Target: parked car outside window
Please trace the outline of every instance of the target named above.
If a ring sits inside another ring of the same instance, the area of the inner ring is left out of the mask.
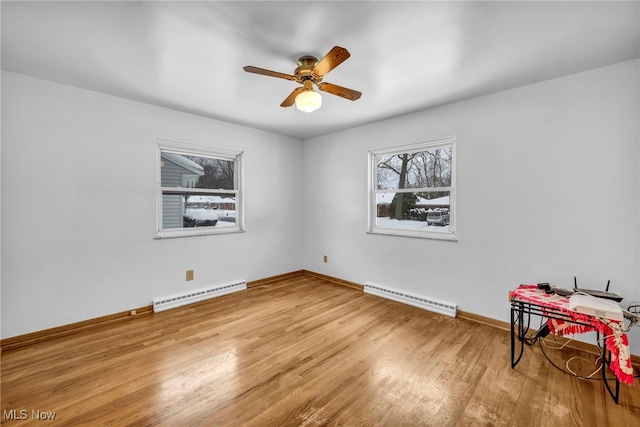
[[[427,220],[428,225],[439,225],[443,226],[449,224],[449,219],[450,217],[448,209],[434,209],[428,211],[426,220]]]

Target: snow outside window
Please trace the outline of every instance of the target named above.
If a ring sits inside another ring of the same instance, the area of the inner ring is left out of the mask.
[[[158,145],[158,231],[157,236],[161,238],[208,234],[217,234],[243,231],[242,217],[241,170],[242,153],[197,146],[162,140]]]
[[[456,240],[455,229],[455,137],[450,137],[416,144],[369,151],[370,164],[369,193],[369,232],[373,233],[449,240]]]

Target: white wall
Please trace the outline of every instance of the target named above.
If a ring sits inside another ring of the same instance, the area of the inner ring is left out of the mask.
[[[459,309],[504,321],[509,319],[508,291],[523,283],[551,282],[569,288],[575,274],[584,288],[602,288],[610,278],[611,290],[625,297],[623,304],[640,300],[639,244],[640,240],[639,169],[639,61],[634,60],[402,117],[314,139],[304,141],[304,268],[359,283],[368,281],[458,303]],[[449,136],[457,136],[457,242],[367,234],[367,151],[373,149]],[[631,332],[632,352],[640,355],[640,327]],[[323,255],[328,255],[329,263],[323,263]]]
[[[240,279],[254,280],[300,269],[302,264],[301,143],[294,139],[15,74],[2,72],[2,338],[14,336],[147,305],[156,297]],[[246,233],[156,240],[156,137],[171,139],[215,147],[245,150],[245,173]],[[186,269],[195,269],[195,281],[185,282]]]
[[[2,72],[1,234],[2,238],[2,339],[146,305],[155,297],[241,278],[253,280],[304,268],[359,283],[369,281],[456,302],[461,310],[508,321],[507,291],[522,283],[548,281],[568,287],[574,274],[585,287],[601,287],[609,278],[626,303],[640,299],[640,237],[639,62],[635,60],[301,142],[294,139],[10,73]],[[431,139],[452,135],[458,138],[458,243],[366,234],[367,150]],[[155,240],[156,194],[156,137],[245,151],[246,234]],[[640,327],[631,333],[632,353],[640,354]],[[184,282],[186,269],[195,269],[195,282]]]

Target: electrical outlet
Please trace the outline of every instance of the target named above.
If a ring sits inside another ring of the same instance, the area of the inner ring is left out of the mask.
[[[325,254],[323,259],[325,264],[326,263],[328,262],[328,256],[326,255]]]
[[[186,273],[186,281],[190,281],[194,280],[194,270],[187,270]]]

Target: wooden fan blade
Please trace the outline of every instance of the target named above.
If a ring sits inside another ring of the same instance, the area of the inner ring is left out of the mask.
[[[288,80],[295,80],[294,76],[282,73],[272,71],[252,66],[247,66],[243,67],[245,72],[259,74],[274,77],[280,78]]]
[[[330,93],[344,98],[353,101],[358,100],[361,96],[361,92],[329,83],[323,82],[318,84],[318,88],[322,91]]]
[[[280,106],[283,107],[288,107],[292,106],[295,102],[297,95],[304,91],[304,87],[299,87],[295,89],[294,89],[288,97],[282,102]]]
[[[338,46],[334,46],[318,63],[313,69],[312,72],[315,76],[320,77],[324,76],[343,62],[350,57],[350,53],[344,48]]]

